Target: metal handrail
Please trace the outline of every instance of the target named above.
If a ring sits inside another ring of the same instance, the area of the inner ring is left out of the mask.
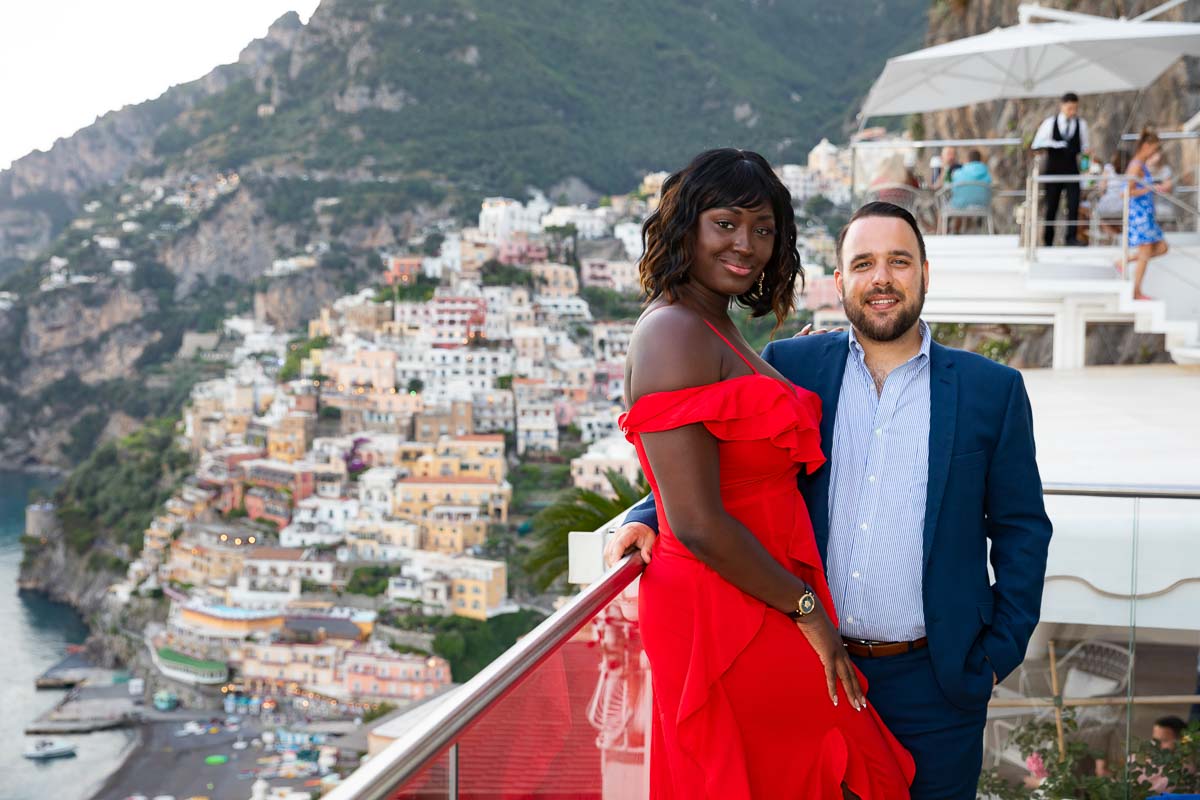
[[[1107,497],[1137,499],[1200,499],[1200,486],[1135,484],[1080,484],[1061,482],[1043,483],[1043,495],[1068,496]]]
[[[456,691],[454,696],[356,771],[326,796],[327,800],[385,800],[400,786],[418,774],[444,752],[455,747],[455,740],[471,724],[515,687],[523,678],[624,590],[642,571],[644,564],[638,554],[628,555],[595,583],[585,589],[560,610],[549,617]],[[452,767],[457,760],[457,752],[451,752]],[[452,769],[451,782],[457,780]]]
[[[1157,134],[1159,140],[1185,140],[1200,139],[1200,131],[1159,131]],[[1121,141],[1136,141],[1140,138],[1141,134],[1137,133],[1126,133],[1121,136]]]
[[[456,785],[459,756],[455,741],[467,728],[517,686],[519,682],[622,592],[642,571],[644,565],[638,553],[632,553],[606,572],[601,579],[584,590],[461,687],[437,709],[416,723],[411,729],[349,776],[325,797],[329,800],[385,800],[400,786],[415,777],[445,752],[449,755],[450,783]],[[1111,484],[1084,484],[1052,482],[1043,484],[1043,495],[1128,498],[1133,499],[1177,499],[1200,500],[1200,486]]]
[[[983,147],[1023,145],[1023,139],[1012,137],[1004,138],[948,139],[921,140],[893,139],[860,141],[851,143],[851,149],[893,149],[903,147],[922,149],[950,146],[957,147]]]

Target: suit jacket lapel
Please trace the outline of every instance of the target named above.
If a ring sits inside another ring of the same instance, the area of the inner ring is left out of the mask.
[[[828,500],[832,453],[833,437],[837,406],[848,354],[848,335],[843,333],[823,334],[824,346],[820,352],[819,361],[814,370],[812,384],[805,387],[818,394],[822,403],[822,414],[820,427],[821,447],[827,463],[813,476],[809,496],[809,508],[816,541],[822,561],[826,560],[830,521]]]
[[[930,356],[930,425],[926,507],[923,534],[923,568],[927,568],[931,552],[949,470],[955,432],[958,383],[957,374],[945,348],[935,343],[931,343]]]
[[[818,394],[822,402],[822,415],[820,427],[822,449],[827,461],[831,458],[834,425],[837,405],[848,355],[848,337],[844,334],[826,334],[828,338],[814,373],[813,385],[808,388]]]

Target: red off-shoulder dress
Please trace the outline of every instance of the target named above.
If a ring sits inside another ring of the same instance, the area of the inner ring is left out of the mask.
[[[785,799],[816,800],[841,797],[843,783],[862,800],[903,800],[915,771],[911,756],[893,737],[871,706],[856,712],[839,684],[839,705],[831,704],[820,659],[792,620],[734,586],[694,557],[671,532],[640,436],[700,422],[719,440],[721,498],[726,511],[751,531],[774,558],[812,587],[836,625],[836,616],[805,504],[796,484],[800,469],[814,470],[824,462],[819,439],[820,401],[817,395],[758,372],[712,384],[642,396],[620,420],[621,429],[635,446],[655,496],[660,530],[651,561],[640,579],[639,616],[644,646],[651,665],[654,701],[651,759],[651,798]]]

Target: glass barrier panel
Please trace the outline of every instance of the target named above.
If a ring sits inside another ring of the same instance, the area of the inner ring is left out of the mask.
[[[535,797],[609,800],[646,797],[651,696],[648,665],[641,646],[634,584],[559,648],[481,718],[459,740],[460,798]]]
[[[980,797],[1008,797],[1016,790],[1051,792],[1044,796],[1076,796],[1069,788],[1074,782],[1121,768],[1127,757],[1129,676],[1133,660],[1131,628],[1135,574],[1137,501],[1123,498],[1047,496],[1046,507],[1054,527],[1043,594],[1041,620],[1032,637],[1023,664],[995,688],[988,713]],[[1052,702],[1056,694],[1064,698],[1061,712]],[[1120,790],[1110,797],[1127,796]]]
[[[1130,713],[1129,771],[1135,779],[1149,783],[1153,794],[1169,792],[1182,795],[1200,793],[1195,730],[1181,734],[1175,729],[1200,718],[1198,667],[1200,660],[1200,500],[1172,499],[1144,499],[1139,501],[1136,557],[1132,649],[1135,658],[1129,687]]]
[[[389,795],[389,800],[446,800],[451,797],[450,790],[450,758],[448,752],[440,755],[430,763],[427,767]]]
[[[636,581],[542,662],[468,728],[457,740],[457,797],[469,800],[537,797],[541,800],[637,800],[648,796],[648,756],[651,709],[651,692],[648,666],[637,625]],[[448,776],[444,754],[435,769],[408,782],[393,798],[447,798]]]

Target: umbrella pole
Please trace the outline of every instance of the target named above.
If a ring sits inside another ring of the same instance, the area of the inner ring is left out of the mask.
[[[1138,90],[1131,106],[1130,111],[1122,128],[1116,133],[1117,142],[1116,147],[1120,150],[1123,134],[1127,131],[1129,131],[1132,124],[1138,107],[1142,99],[1145,89]]]
[[[1059,694],[1059,683],[1057,669],[1055,641],[1049,640],[1049,649],[1051,684],[1052,693],[1055,703],[1054,708],[1058,750],[1059,754],[1058,760],[1061,764],[1066,759],[1064,736],[1064,731],[1062,711],[1062,699]]]

